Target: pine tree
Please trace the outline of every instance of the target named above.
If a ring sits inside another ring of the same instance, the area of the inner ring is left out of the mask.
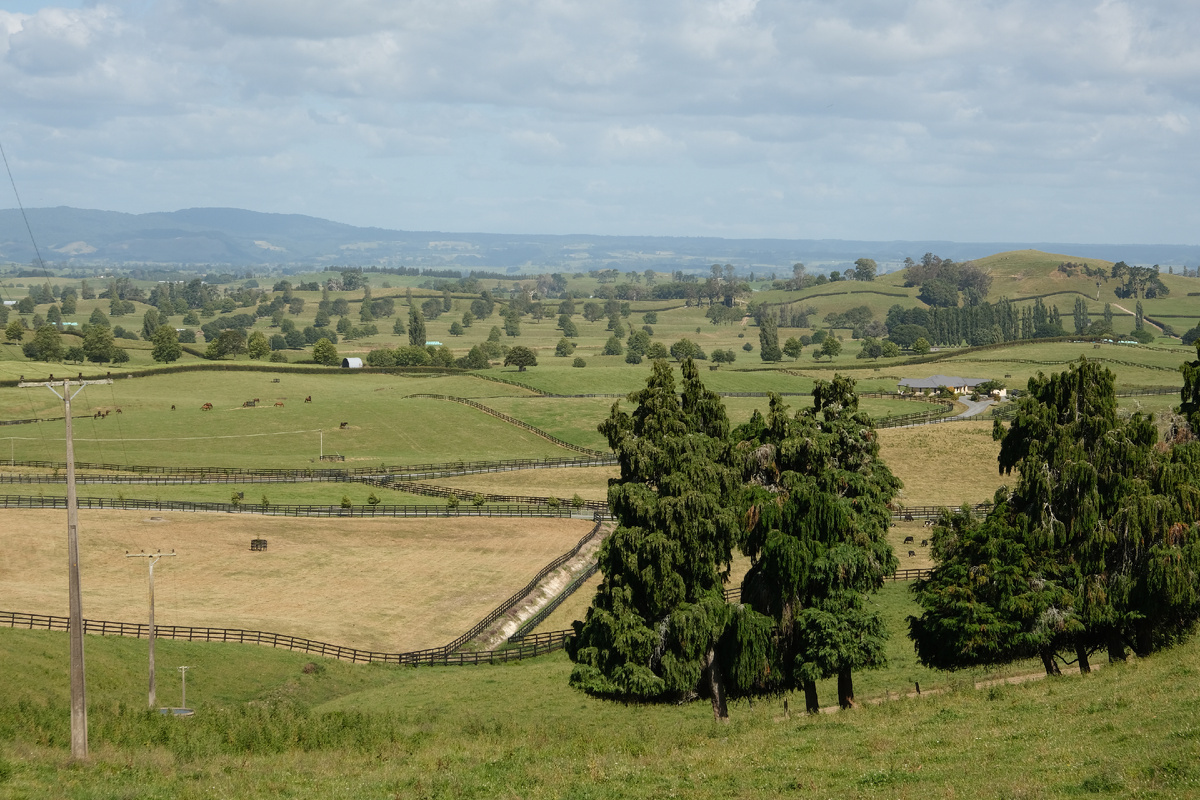
[[[853,380],[836,375],[832,382],[816,381],[813,406],[790,419],[779,396],[772,396],[769,416],[738,432],[756,448],[748,519],[753,521],[743,543],[743,550],[754,562],[742,586],[742,601],[773,620],[776,627],[773,677],[765,689],[804,687],[808,711],[818,711],[815,680],[837,676],[840,705],[853,705],[853,670],[884,666],[887,631],[879,615],[865,608],[864,595],[877,590],[898,563],[885,537],[891,520],[888,505],[901,485],[878,456],[879,448],[871,418],[859,410]]]
[[[570,684],[596,694],[643,701],[686,699],[698,691],[710,695],[716,719],[727,719],[724,675],[718,650],[734,610],[724,600],[722,585],[729,572],[733,548],[739,533],[736,500],[741,483],[739,471],[733,468],[728,423],[720,397],[702,387],[695,364],[689,359],[682,364],[684,383],[682,397],[677,393],[670,365],[656,360],[645,388],[629,397],[635,408],[628,414],[616,403],[600,429],[617,455],[621,475],[609,485],[609,503],[620,525],[601,547],[599,562],[604,578],[584,622],[575,622],[576,635],[567,649],[575,664]]]

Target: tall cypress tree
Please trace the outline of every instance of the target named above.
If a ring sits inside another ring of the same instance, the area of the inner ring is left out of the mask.
[[[808,711],[818,711],[815,680],[837,676],[840,705],[853,705],[853,670],[884,666],[887,632],[879,615],[865,607],[865,595],[878,589],[898,563],[885,537],[891,519],[887,506],[901,485],[878,456],[878,443],[870,417],[859,410],[853,380],[836,375],[832,382],[816,381],[813,406],[790,419],[780,398],[773,395],[768,419],[740,430],[751,437],[754,453],[748,519],[751,523],[742,549],[754,562],[742,586],[742,601],[775,622],[775,651],[770,689],[804,688]]]
[[[637,700],[683,699],[698,693],[710,695],[716,719],[727,719],[723,660],[718,652],[735,609],[725,602],[723,591],[739,529],[736,504],[741,483],[729,437],[729,426],[720,397],[704,388],[692,360],[683,361],[683,394],[677,394],[671,367],[663,360],[655,361],[645,388],[627,398],[636,406],[629,414],[617,402],[600,428],[619,460],[620,477],[610,482],[609,503],[619,525],[600,548],[599,563],[604,577],[584,622],[575,622],[576,635],[567,648],[575,664],[570,684],[594,694]]]

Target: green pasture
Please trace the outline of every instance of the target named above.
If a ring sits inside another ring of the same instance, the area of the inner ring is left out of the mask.
[[[442,505],[445,501],[438,498],[384,489],[361,483],[241,483],[219,484],[160,484],[156,485],[88,483],[78,485],[77,493],[80,498],[97,498],[156,502],[167,501],[230,503],[232,492],[244,493],[243,503],[250,508],[257,508],[265,495],[271,505],[305,505],[340,506],[343,497],[349,497],[354,506],[366,506],[372,492],[386,505]],[[0,483],[0,494],[36,497],[66,497],[66,484],[22,484]],[[7,468],[0,462],[0,473]]]
[[[360,374],[281,375],[276,385],[270,373],[201,372],[149,378],[118,379],[111,385],[88,386],[76,399],[72,411],[77,415],[96,410],[122,408],[103,419],[75,419],[76,460],[108,463],[207,466],[310,467],[321,453],[345,455],[347,466],[568,455],[568,451],[534,435],[461,404],[406,396],[417,393],[456,394],[478,387],[488,394],[523,393],[518,389],[466,377],[424,378]],[[0,450],[7,450],[17,459],[62,460],[62,421],[6,427],[0,433]],[[45,388],[0,388],[0,414],[9,419],[60,416],[62,404]],[[241,408],[243,401],[257,397],[262,401],[258,408]],[[214,404],[212,412],[199,410],[205,401]]]
[[[1200,696],[1194,687],[1200,650],[1195,641],[1142,661],[1105,667],[1092,674],[972,689],[973,675],[939,675],[920,685],[924,694],[871,703],[868,674],[857,675],[858,709],[808,717],[799,696],[776,698],[733,704],[729,725],[714,724],[707,702],[640,706],[592,699],[567,687],[570,664],[563,653],[510,665],[434,668],[356,666],[253,646],[158,641],[159,701],[178,704],[177,665],[188,664],[188,702],[197,716],[174,720],[145,712],[145,641],[87,637],[91,760],[83,765],[68,765],[67,635],[3,629],[0,638],[6,680],[0,684],[0,797],[321,797],[338,798],[444,797],[605,798],[822,796],[827,797],[1072,797],[1100,794],[1161,798],[1192,796],[1200,789],[1200,770],[1195,757]],[[894,665],[898,689],[911,674]]]

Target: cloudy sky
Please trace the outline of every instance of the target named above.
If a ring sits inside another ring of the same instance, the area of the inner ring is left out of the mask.
[[[1195,0],[346,0],[116,0],[109,2],[2,0],[0,14],[0,137],[26,207],[65,205],[137,212],[215,205],[313,215],[353,224],[423,230],[751,237],[1003,241],[1200,243],[1200,10]],[[0,207],[15,207],[11,186],[3,187]]]

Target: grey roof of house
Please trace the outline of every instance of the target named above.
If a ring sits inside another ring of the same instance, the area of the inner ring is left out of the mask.
[[[958,376],[934,375],[927,378],[903,378],[898,385],[916,389],[934,389],[942,387],[957,387],[961,386],[972,387],[985,382],[990,379],[980,378],[963,378]]]

